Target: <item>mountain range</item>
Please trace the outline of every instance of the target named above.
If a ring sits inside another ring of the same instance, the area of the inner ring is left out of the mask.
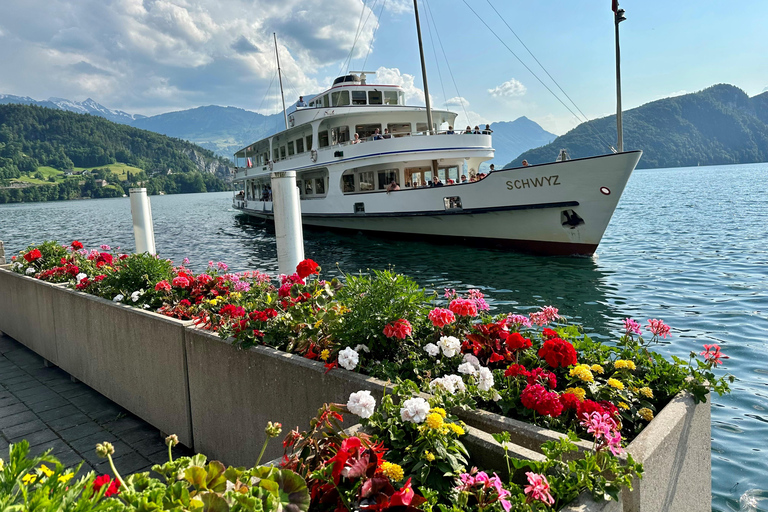
[[[624,112],[623,119],[624,150],[640,149],[644,152],[637,168],[664,168],[690,166],[752,163],[768,161],[768,91],[752,97],[733,85],[718,84],[698,92],[657,100]],[[615,115],[583,123],[545,146],[526,151],[506,165],[513,167],[519,166],[524,158],[531,164],[554,161],[561,149],[566,149],[571,159],[606,154],[617,139]]]
[[[18,104],[33,105],[62,110],[83,114],[88,114],[100,116],[114,122],[125,124],[130,124],[135,121],[146,117],[146,116],[135,114],[129,114],[123,111],[110,109],[89,98],[82,102],[74,101],[61,98],[52,97],[47,100],[40,101],[28,97],[0,94],[0,104]]]

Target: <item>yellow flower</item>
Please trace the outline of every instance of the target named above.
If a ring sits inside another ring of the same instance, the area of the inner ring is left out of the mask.
[[[430,409],[430,413],[435,413],[439,414],[444,420],[446,418],[447,414],[445,410],[442,408],[436,407]]]
[[[28,473],[22,478],[22,482],[25,484],[30,485],[28,484],[34,483],[38,476],[32,473]]]
[[[453,432],[458,436],[461,436],[465,434],[465,430],[459,425],[454,423],[450,423],[446,425],[450,428],[450,430]]]
[[[313,327],[316,329],[320,327],[322,325],[323,321],[322,319],[319,319],[314,325]]]
[[[330,350],[328,349],[323,349],[320,354],[320,359],[324,361],[327,361],[330,356]]]
[[[229,294],[230,298],[237,300],[239,300],[241,297],[242,299],[242,294],[239,292],[233,292]]]
[[[648,398],[653,398],[653,391],[648,387],[643,387],[638,390],[640,394]]]
[[[425,451],[424,454],[425,459],[430,462],[431,462],[435,460],[435,455],[428,451]]]
[[[440,429],[444,424],[443,417],[438,413],[431,413],[427,415],[425,423],[429,428],[434,429]]]
[[[4,467],[4,463],[2,459],[0,459],[0,471],[3,471]]]
[[[387,461],[384,461],[381,466],[381,472],[387,477],[396,482],[402,480],[404,476],[404,472],[401,466],[391,463]]]
[[[630,360],[619,360],[615,361],[614,366],[617,369],[624,369],[635,370],[636,366],[634,362]]]
[[[58,481],[62,483],[65,483],[72,479],[74,477],[74,473],[66,473],[68,474],[61,475],[58,477]]]
[[[602,366],[597,364],[595,364],[591,366],[591,371],[597,374],[603,374],[604,372],[604,370]]]
[[[628,410],[630,408],[628,404],[624,402],[620,402],[616,405],[620,408],[624,410]]]
[[[47,477],[50,477],[54,472],[45,465],[43,463],[40,468],[41,472]]]
[[[654,417],[653,413],[650,409],[646,408],[641,408],[638,412],[639,416],[646,421],[650,422]]]
[[[586,391],[583,388],[579,387],[571,387],[566,389],[565,389],[564,393],[570,393],[576,396],[580,401],[584,400],[586,395]]]
[[[589,366],[585,364],[581,364],[572,368],[568,374],[572,377],[576,377],[581,380],[587,382],[593,382],[594,378]]]
[[[620,381],[614,378],[610,378],[607,380],[607,384],[612,387],[619,390],[623,390],[624,388],[624,384]]]

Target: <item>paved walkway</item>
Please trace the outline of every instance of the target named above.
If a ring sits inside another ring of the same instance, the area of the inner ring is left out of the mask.
[[[57,367],[45,367],[42,358],[8,336],[0,335],[0,458],[7,459],[8,445],[25,439],[30,443],[32,454],[39,454],[52,447],[52,453],[68,468],[84,460],[82,472],[93,470],[100,474],[111,473],[107,460],[98,458],[95,452],[96,443],[110,441],[115,447],[114,462],[123,477],[135,472],[149,471],[152,465],[167,461],[167,448],[158,430],[125,410],[83,383],[73,381],[67,373]],[[174,450],[174,456],[188,455],[189,451],[178,445]]]

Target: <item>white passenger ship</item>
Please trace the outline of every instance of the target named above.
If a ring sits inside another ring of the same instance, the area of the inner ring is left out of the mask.
[[[482,162],[493,159],[492,134],[439,131],[439,127],[454,126],[456,112],[432,109],[432,132],[427,128],[425,108],[405,105],[404,92],[399,86],[366,84],[365,75],[351,74],[337,78],[330,89],[314,97],[305,108],[299,107],[287,117],[289,128],[237,151],[234,206],[250,216],[273,220],[270,183],[270,172],[296,171],[303,225],[384,234],[397,238],[437,239],[449,242],[507,247],[540,254],[591,255],[596,249],[642,152],[636,151],[495,170],[476,182],[461,182],[463,176],[474,176]],[[428,186],[436,176],[444,186]],[[394,180],[400,189],[387,191]],[[353,142],[356,133],[362,142]]]

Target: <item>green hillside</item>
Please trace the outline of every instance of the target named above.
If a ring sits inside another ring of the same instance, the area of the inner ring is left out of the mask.
[[[768,161],[768,92],[751,98],[739,88],[725,84],[719,84],[699,92],[655,101],[625,112],[623,118],[625,150],[641,149],[645,151],[637,168],[659,168],[706,165],[750,163]],[[560,149],[565,148],[573,159],[609,153],[610,149],[596,135],[615,145],[617,140],[615,115],[584,123],[554,140],[551,144],[525,152],[507,165],[519,166],[524,158],[533,164],[554,161]]]
[[[122,196],[130,186],[145,186],[150,193],[181,193],[226,190],[231,163],[192,143],[109,121],[99,117],[34,106],[9,104],[0,106],[0,203],[11,202],[71,199],[85,197],[109,197]]]

